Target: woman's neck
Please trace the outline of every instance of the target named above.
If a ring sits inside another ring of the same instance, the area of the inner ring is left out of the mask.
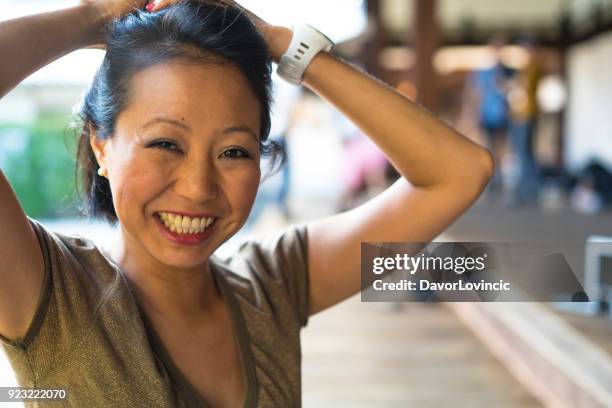
[[[168,321],[177,322],[187,322],[201,319],[203,314],[206,314],[214,309],[221,297],[216,285],[208,261],[202,265],[189,269],[179,269],[164,265],[157,260],[140,244],[131,239],[122,231],[118,240],[108,253],[111,259],[124,273],[132,287],[138,300],[152,318],[161,318]]]

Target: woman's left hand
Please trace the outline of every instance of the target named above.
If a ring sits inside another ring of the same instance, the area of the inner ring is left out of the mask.
[[[205,3],[218,4],[222,4],[242,8],[251,20],[260,31],[264,37],[270,50],[273,60],[277,63],[288,48],[292,37],[292,33],[290,29],[285,27],[272,25],[268,23],[233,0],[198,0]],[[150,0],[146,7],[147,11],[154,12],[176,3],[181,0]]]

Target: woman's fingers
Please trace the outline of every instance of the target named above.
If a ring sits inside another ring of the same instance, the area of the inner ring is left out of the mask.
[[[169,0],[150,0],[145,7],[146,10],[151,12],[159,10],[169,5],[172,2]]]
[[[87,4],[92,5],[98,11],[105,21],[110,21],[113,19],[118,18],[126,14],[131,12],[135,9],[143,8],[147,0],[81,0],[81,4]]]
[[[253,22],[258,28],[262,29],[268,25],[265,21],[247,9],[243,7],[237,2],[233,0],[198,0],[204,3],[217,4],[241,8]],[[157,11],[180,1],[181,0],[149,0],[145,8],[147,10],[152,12]]]
[[[269,26],[267,22],[256,15],[249,10],[243,7],[237,2],[233,0],[197,0],[204,3],[225,5],[226,6],[238,7],[247,15],[260,31],[267,37],[267,30]],[[149,0],[144,8],[148,11],[152,12],[160,10],[171,5],[180,1],[181,0]]]
[[[149,0],[147,5],[145,9],[152,12],[157,11],[180,1],[181,0]],[[232,6],[237,6],[236,2],[232,0],[197,0],[204,3],[217,4]]]
[[[222,5],[236,7],[242,10],[258,29],[264,37],[270,49],[273,59],[277,62],[288,47],[291,40],[292,34],[288,28],[277,26],[272,26],[249,10],[243,7],[237,2],[233,0],[196,0],[204,3]],[[181,0],[149,0],[145,8],[148,12],[155,12],[178,2]]]
[[[85,49],[91,49],[106,50],[107,48],[106,44],[102,42],[97,42],[97,43],[89,45],[90,46],[85,47]]]

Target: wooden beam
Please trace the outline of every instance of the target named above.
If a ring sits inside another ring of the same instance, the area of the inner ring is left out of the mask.
[[[449,308],[471,329],[521,383],[547,406],[554,407],[612,407],[612,358],[551,311],[541,304],[535,303],[465,303],[446,303]]]
[[[415,19],[413,23],[414,31],[413,35],[417,58],[415,70],[415,80],[418,93],[418,101],[430,110],[435,110],[437,103],[436,74],[433,67],[433,57],[438,45],[439,30],[436,17],[437,4],[437,0],[415,0]]]
[[[384,27],[382,19],[381,8],[383,5],[380,0],[367,0],[366,4],[368,17],[368,24],[373,26],[374,30],[371,32],[371,36],[367,39],[359,56],[359,60],[363,61],[365,65],[366,71],[370,73],[376,77],[380,77],[381,69],[379,62],[379,56],[384,44],[385,38]]]

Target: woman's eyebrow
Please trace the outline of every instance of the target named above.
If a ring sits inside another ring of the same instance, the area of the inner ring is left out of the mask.
[[[233,126],[225,129],[222,133],[222,134],[226,134],[238,132],[248,133],[250,135],[254,138],[256,142],[259,142],[259,139],[256,133],[249,126],[243,125],[245,126]]]
[[[160,123],[166,123],[174,125],[188,131],[190,130],[190,128],[187,124],[177,120],[169,118],[163,117],[157,117],[149,121],[144,125],[140,129],[144,129],[155,124]]]
[[[145,124],[140,129],[144,129],[155,124],[160,123],[167,123],[181,128],[190,132],[191,128],[187,124],[181,121],[175,119],[163,117],[156,117]],[[222,132],[224,135],[238,132],[247,133],[253,137],[259,143],[259,138],[255,131],[248,126],[243,125],[241,126],[232,126],[225,129]]]

